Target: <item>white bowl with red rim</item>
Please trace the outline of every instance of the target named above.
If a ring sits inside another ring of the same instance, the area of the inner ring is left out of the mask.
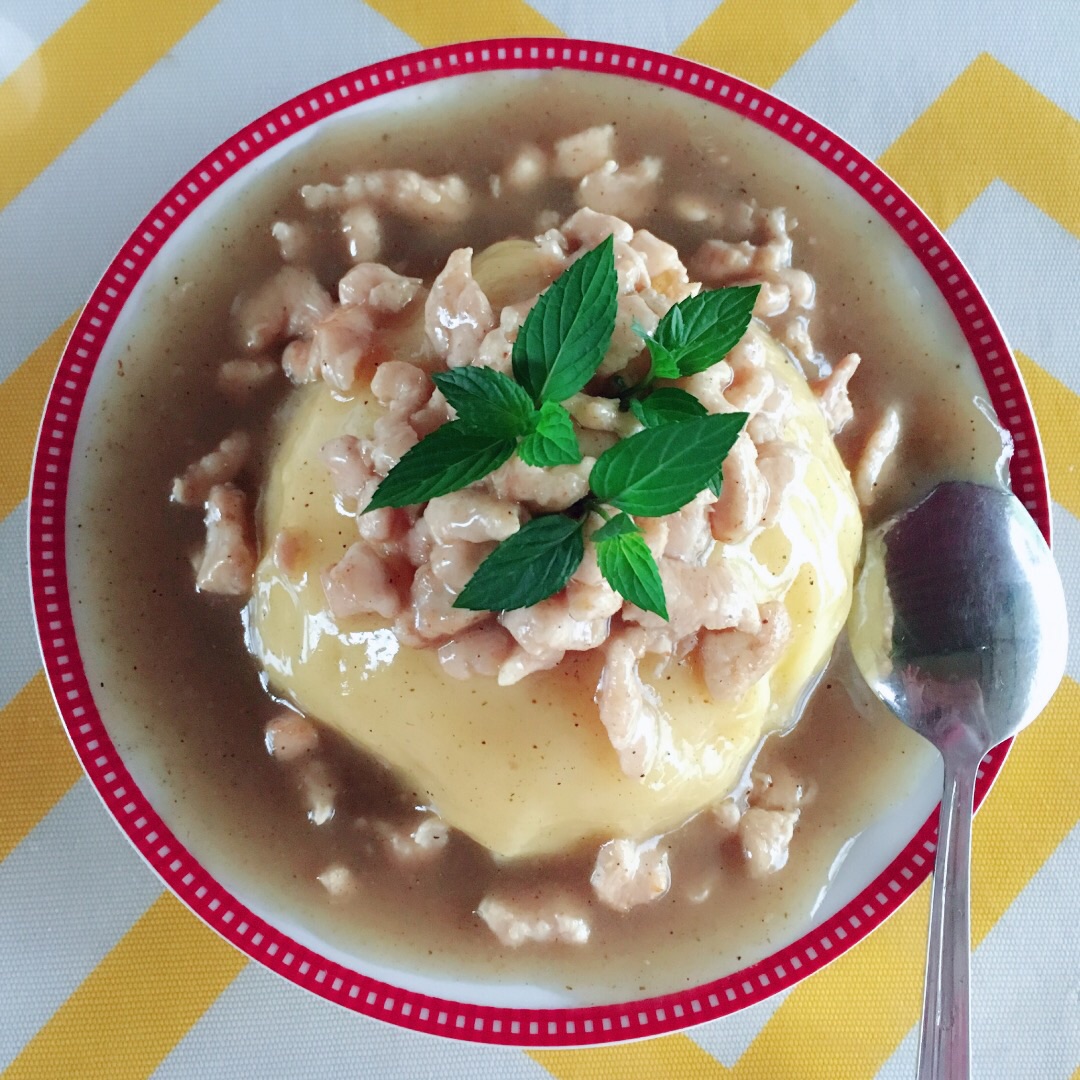
[[[96,707],[73,624],[65,559],[67,509],[76,433],[93,419],[93,395],[104,392],[94,373],[108,368],[134,295],[153,275],[166,242],[197,230],[214,205],[234,196],[261,168],[322,128],[356,113],[436,94],[448,78],[495,70],[533,72],[557,67],[616,75],[669,87],[744,117],[799,149],[841,180],[869,208],[889,224],[922,266],[951,311],[979,366],[989,399],[1018,449],[1011,462],[1013,485],[1047,539],[1050,531],[1049,496],[1038,434],[1011,352],[985,300],[946,240],[909,196],[871,161],[818,122],[765,91],[696,63],[632,47],[562,39],[500,39],[434,48],[381,62],[322,84],[261,116],[202,159],[152,208],[112,261],[80,316],[61,360],[43,417],[32,475],[29,533],[30,576],[37,629],[46,671],[65,728],[89,779],[118,825],[166,886],[202,920],[242,951],[285,978],[341,1006],[414,1030],[477,1042],[537,1046],[575,1046],[658,1035],[727,1015],[793,986],[851,947],[893,913],[931,872],[936,831],[932,777],[908,804],[907,817],[875,823],[859,840],[865,857],[849,858],[802,934],[757,963],[695,988],[648,999],[582,1006],[527,987],[486,987],[387,969],[326,947],[301,928],[261,916],[257,898],[236,896],[206,871],[163,819],[127,769]],[[1005,743],[986,757],[976,787],[976,806],[982,803],[1010,748]]]

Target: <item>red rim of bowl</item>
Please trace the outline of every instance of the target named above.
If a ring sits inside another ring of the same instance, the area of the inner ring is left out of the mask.
[[[304,92],[240,130],[191,169],[151,210],[117,254],[83,310],[62,357],[44,412],[32,473],[29,521],[29,565],[36,625],[48,679],[65,728],[86,773],[113,818],[168,888],[208,925],[251,958],[306,989],[347,1008],[409,1029],[470,1041],[523,1046],[578,1046],[654,1036],[728,1015],[790,987],[851,947],[890,916],[930,873],[935,850],[936,811],[884,871],[832,918],[766,959],[713,982],[669,995],[606,1006],[530,1009],[465,1004],[404,990],[353,971],[294,941],[249,910],[210,876],[170,831],[129,775],[97,712],[76,641],[68,593],[64,542],[68,481],[74,438],[91,375],[112,327],[137,281],[165,242],[208,195],[261,154],[301,130],[355,104],[395,90],[472,72],[563,68],[621,75],[672,88],[721,106],[775,133],[829,169],[888,221],[925,268],[948,303],[973,352],[997,414],[1014,439],[1011,483],[1047,540],[1050,536],[1049,497],[1041,448],[1030,405],[1006,340],[971,276],[936,227],[906,193],[876,165],[820,123],[763,90],[700,64],[643,49],[580,40],[522,38],[490,40],[433,48],[367,66]],[[1006,742],[987,755],[978,776],[975,806],[984,798],[1009,752]]]

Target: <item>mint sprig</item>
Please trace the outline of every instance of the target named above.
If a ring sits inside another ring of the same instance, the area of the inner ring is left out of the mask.
[[[479,434],[456,420],[442,425],[406,452],[379,485],[366,509],[370,511],[384,507],[403,507],[423,502],[468,486],[486,476],[508,460],[516,448],[515,441],[504,436]]]
[[[563,405],[546,400],[534,415],[534,428],[518,445],[518,454],[525,463],[534,466],[546,467],[577,464],[583,459],[570,414]]]
[[[452,407],[456,410],[463,429],[508,438],[524,435],[532,430],[536,410],[530,397],[518,383],[502,373],[486,367],[465,366],[433,374],[432,379]]]
[[[761,288],[759,284],[705,291],[676,303],[660,321],[652,335],[636,328],[645,341],[652,360],[651,378],[678,378],[700,373],[722,360],[744,335],[752,319],[753,308]]]
[[[497,547],[481,564],[454,602],[454,607],[472,610],[510,610],[531,606],[551,596],[565,586],[582,561],[584,555],[583,522],[560,514],[553,514],[533,519]]]
[[[631,412],[646,428],[651,428],[698,418],[708,415],[708,411],[695,396],[684,390],[674,387],[664,387],[653,391],[644,399],[630,399],[629,404]]]
[[[642,399],[631,399],[629,405],[632,412],[645,427],[657,427],[671,423],[679,423],[708,415],[708,411],[695,396],[676,387],[663,387],[653,391]],[[716,497],[720,497],[722,482],[722,471],[718,470],[707,486]]]
[[[545,401],[561,402],[583,389],[596,372],[609,346],[616,320],[618,289],[613,250],[613,236],[608,236],[600,245],[580,258],[547,289],[529,312],[512,348],[513,375],[538,406]]]
[[[651,388],[657,378],[674,379],[701,372],[723,359],[747,330],[759,285],[706,292],[673,305],[651,336],[637,326],[650,351],[651,368],[643,381],[629,388],[617,382],[619,398],[643,425],[643,430],[605,450],[591,470],[588,494],[566,512],[535,517],[485,558],[454,604],[470,610],[509,610],[533,605],[564,588],[585,554],[584,520],[595,510],[607,521],[591,535],[602,577],[629,602],[667,619],[662,577],[641,530],[631,516],[664,516],[680,509],[706,488],[719,495],[722,463],[748,418],[745,413],[711,415],[697,398],[679,387]],[[409,450],[379,485],[368,509],[416,505],[478,482],[516,453],[528,465],[546,468],[583,461],[572,418],[562,402],[584,388],[595,375],[611,342],[617,309],[618,287],[612,240],[611,236],[580,258],[539,297],[518,334],[511,357],[514,378],[486,367],[466,366],[431,376],[457,415]]]
[[[639,608],[652,612],[667,620],[668,614],[660,572],[639,526],[626,513],[619,513],[592,534],[591,539],[595,546],[600,572],[613,589]]]
[[[609,448],[598,459],[590,474],[590,487],[598,500],[634,515],[655,517],[673,513],[692,500],[718,473],[726,456],[748,418],[747,413],[730,413],[703,417],[643,430]]]
[[[629,392],[637,392],[651,384],[654,379],[677,379],[680,375],[677,356],[669,350],[653,336],[639,323],[635,320],[632,324],[632,331],[646,343],[650,357],[650,369],[646,378],[640,385],[631,388]]]

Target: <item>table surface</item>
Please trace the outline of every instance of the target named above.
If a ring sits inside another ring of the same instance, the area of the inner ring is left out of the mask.
[[[883,164],[934,217],[979,280],[1016,350],[1042,431],[1054,500],[1055,543],[1075,624],[1080,625],[1080,476],[1076,469],[1080,367],[1075,348],[1080,301],[1080,1],[906,0],[681,0],[598,5],[562,0],[371,0],[181,0],[167,5],[115,0],[0,0],[0,535],[0,608],[7,634],[0,655],[0,1071],[19,1078],[454,1077],[545,1078],[667,1077],[889,1080],[913,1077],[928,894],[926,886],[890,922],[828,968],[790,991],[733,1017],[674,1036],[613,1048],[542,1053],[458,1044],[400,1031],[323,1002],[248,961],[186,911],[138,859],[82,777],[53,712],[34,642],[26,580],[26,489],[37,420],[54,366],[79,308],[110,257],[152,202],[209,149],[265,109],[334,74],[423,46],[504,34],[567,34],[658,48],[699,60],[765,86],[819,118]],[[975,826],[973,1028],[976,1075],[987,1078],[1080,1078],[1080,771],[1075,766],[1080,644],[1070,649],[1067,678],[1044,716],[1020,740]],[[154,153],[129,157],[124,148],[149,137]]]

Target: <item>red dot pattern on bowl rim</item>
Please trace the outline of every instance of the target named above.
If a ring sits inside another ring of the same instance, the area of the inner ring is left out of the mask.
[[[204,158],[159,201],[120,250],[86,304],[63,355],[47,402],[33,468],[30,504],[30,574],[36,622],[48,678],[65,727],[89,779],[124,832],[166,885],[199,917],[244,953],[300,986],[347,1008],[415,1030],[476,1042],[551,1047],[605,1043],[661,1034],[733,1013],[794,985],[851,947],[895,911],[931,872],[935,852],[936,814],[929,818],[883,873],[832,918],[761,962],[700,987],[630,1003],[580,1008],[526,1009],[463,1004],[408,991],[367,977],[302,946],[248,910],[205,871],[166,826],[128,774],[97,713],[75,638],[67,587],[64,546],[67,487],[74,438],[88,384],[106,338],[137,281],[165,242],[202,200],[264,151],[325,117],[391,91],[465,73],[509,69],[571,69],[618,74],[680,90],[726,108],[777,134],[839,176],[893,227],[929,273],[949,305],[974,354],[997,414],[1014,439],[1011,483],[1045,536],[1050,536],[1049,497],[1041,449],[1030,405],[1005,339],[979,290],[947,241],[908,195],[872,162],[815,120],[754,86],[694,62],[632,47],[562,39],[498,39],[434,48],[365,67],[303,93],[248,125]],[[988,754],[979,773],[975,806],[981,803],[1007,755],[1008,743]]]

